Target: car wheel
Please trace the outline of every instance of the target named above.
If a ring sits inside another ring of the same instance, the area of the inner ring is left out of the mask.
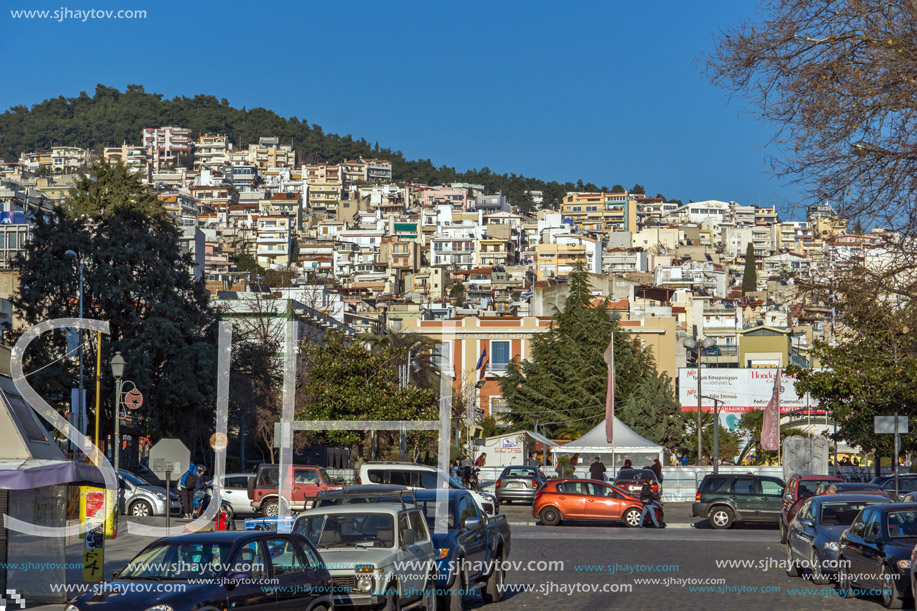
[[[798,577],[800,574],[798,565],[795,560],[793,553],[792,546],[787,544],[786,549],[787,558],[786,571],[787,575],[791,577]]]
[[[719,506],[711,510],[708,516],[708,519],[713,528],[720,529],[728,529],[732,527],[735,519],[733,511],[729,508],[724,506]]]
[[[622,517],[622,520],[625,525],[629,527],[639,527],[641,524],[641,518],[642,512],[636,508],[633,508],[626,510]]]
[[[823,572],[823,568],[816,549],[813,547],[811,551],[810,568],[811,581],[816,585],[826,585],[830,581],[827,575]]]
[[[837,589],[840,597],[848,597],[852,592],[852,585],[850,582],[850,577],[847,568],[846,561],[842,555],[838,559]]]
[[[152,506],[147,501],[139,500],[131,504],[130,509],[130,515],[137,517],[150,517],[153,513]]]
[[[262,511],[265,516],[270,517],[274,517],[278,515],[279,511],[279,504],[275,501],[270,501],[262,506]]]
[[[561,513],[555,507],[545,507],[540,513],[539,518],[544,525],[550,526],[554,526],[560,523],[562,519]]]
[[[439,597],[438,604],[444,611],[463,611],[464,607],[463,597],[462,593],[465,587],[465,577],[463,569],[459,569],[459,572],[453,582],[451,587],[444,594]],[[459,558],[456,565],[461,567],[464,560]]]
[[[788,529],[781,518],[779,524],[780,536],[780,540],[781,544],[787,544]]]
[[[225,504],[223,506],[223,512],[225,513],[227,521],[232,521],[234,517],[234,510],[231,505]]]
[[[494,567],[491,573],[488,577],[482,592],[482,597],[485,603],[495,603],[500,602],[503,598],[503,588],[505,581],[505,568],[503,564],[502,552],[497,555]]]
[[[903,602],[899,589],[897,580],[894,578],[894,574],[887,565],[883,565],[880,580],[882,587],[882,602],[886,609],[901,609]]]

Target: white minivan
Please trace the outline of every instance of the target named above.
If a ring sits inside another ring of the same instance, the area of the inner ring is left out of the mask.
[[[437,467],[413,463],[403,462],[375,461],[364,463],[361,467],[356,484],[369,485],[400,485],[408,488],[425,489],[435,489],[438,485],[439,476],[444,476],[449,482],[449,487],[453,489],[465,489],[460,483]],[[495,515],[497,504],[493,495],[472,490],[468,491],[484,512],[489,515]]]

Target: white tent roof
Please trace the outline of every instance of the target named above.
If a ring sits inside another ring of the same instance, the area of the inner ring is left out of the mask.
[[[569,453],[598,452],[602,453],[635,451],[646,452],[661,452],[663,448],[639,435],[617,418],[614,416],[613,433],[614,444],[610,444],[606,441],[605,428],[605,420],[576,440],[553,450],[556,452]]]
[[[478,442],[479,445],[483,445],[483,441],[491,440],[521,435],[527,435],[542,444],[548,447],[557,447],[560,445],[533,431],[524,430],[522,431],[517,431],[500,435],[492,436]]]

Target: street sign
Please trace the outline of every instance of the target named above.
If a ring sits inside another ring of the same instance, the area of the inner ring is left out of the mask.
[[[225,450],[228,446],[228,439],[226,435],[222,433],[217,432],[212,434],[210,438],[210,444],[211,448],[215,451],[220,451]]]
[[[138,389],[135,388],[124,394],[124,404],[127,408],[137,410],[143,405],[143,397]]]
[[[190,451],[179,439],[169,438],[163,438],[151,448],[149,456],[149,468],[159,477],[165,479],[167,471],[176,476],[183,473],[190,467]]]
[[[877,434],[895,434],[893,433],[906,434],[909,432],[908,427],[908,416],[897,416],[898,424],[898,431],[895,430],[895,416],[874,416],[874,432]]]

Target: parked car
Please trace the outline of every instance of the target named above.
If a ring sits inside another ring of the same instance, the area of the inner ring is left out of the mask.
[[[840,536],[854,521],[861,510],[866,506],[882,504],[887,501],[874,495],[843,494],[815,496],[805,500],[789,525],[787,540],[787,573],[792,577],[799,576],[801,567],[806,568],[811,575],[812,581],[820,586],[828,583],[830,576],[837,572]]]
[[[505,467],[495,483],[496,504],[507,503],[511,501],[519,501],[534,502],[535,493],[547,480],[546,475],[536,466],[520,466],[514,465]]]
[[[425,517],[420,509],[408,503],[378,502],[371,506],[347,504],[308,510],[297,516],[292,530],[306,537],[318,548],[323,559],[331,569],[334,607],[370,606],[388,611],[419,603],[428,611],[435,609],[437,572],[436,555]]]
[[[780,523],[780,540],[782,544],[786,543],[788,526],[805,500],[817,494],[816,490],[821,483],[840,483],[844,481],[839,477],[822,475],[792,475],[787,482],[784,492]]]
[[[902,497],[908,493],[917,492],[917,473],[899,473],[898,482],[898,495]],[[894,475],[890,475],[874,478],[870,483],[880,486],[884,490],[890,493],[890,497],[894,495],[895,487],[895,480]]]
[[[247,473],[231,473],[223,476],[222,480],[221,495],[222,500],[228,501],[235,515],[244,514],[252,514],[253,510],[252,505],[247,492],[249,480],[255,479],[255,474]]]
[[[614,485],[628,493],[638,495],[642,489],[643,482],[648,479],[652,482],[653,491],[661,494],[661,484],[653,471],[649,469],[620,469],[614,480]]]
[[[740,522],[778,523],[781,518],[783,499],[784,482],[778,478],[751,474],[720,474],[706,474],[699,487],[692,508],[692,514],[697,517],[707,518],[713,527],[719,529],[727,529]]]
[[[848,595],[857,587],[880,590],[884,607],[892,609],[901,608],[904,599],[910,596],[912,579],[912,552],[917,542],[917,504],[888,503],[866,507],[861,511],[854,522],[841,536],[839,543],[838,589],[842,595]]]
[[[173,492],[167,494],[166,489],[162,487],[152,485],[145,480],[134,474],[124,470],[119,470],[119,505],[121,513],[137,517],[160,516],[166,516],[167,498],[169,498],[168,507],[172,514],[180,514],[182,510],[179,497]]]
[[[264,608],[309,611],[326,611],[331,608],[331,577],[314,546],[299,534],[258,533],[222,531],[189,534],[159,539],[146,547],[97,592],[91,591],[77,597],[65,606],[65,611],[144,609],[187,611],[203,609]],[[170,583],[170,588],[150,589],[139,584],[165,580]],[[275,580],[270,588],[264,587],[261,580]]]
[[[883,489],[877,485],[868,483],[848,482],[834,483],[835,490],[835,494],[849,494],[853,493],[862,494],[870,494],[882,497],[891,500],[894,493]],[[827,488],[833,484],[820,484],[817,489],[816,494],[819,495],[827,494]]]
[[[469,491],[451,489],[447,491],[444,523],[440,529],[436,528],[438,490],[415,490],[390,485],[366,486],[350,486],[342,491],[323,493],[316,501],[317,507],[399,501],[409,502],[423,510],[432,538],[437,559],[437,587],[441,593],[438,603],[447,610],[457,611],[462,608],[462,592],[482,584],[482,596],[487,603],[498,602],[502,599],[505,580],[505,567],[501,564],[509,557],[511,546],[510,527],[504,515],[488,516],[480,510]]]
[[[323,467],[304,465],[290,465],[286,485],[290,487],[291,511],[298,512],[306,509],[308,504],[321,492],[343,488],[343,486],[333,484]],[[279,504],[278,486],[279,482],[279,464],[260,464],[254,478],[249,479],[247,493],[250,500],[250,510],[256,513],[262,513],[266,516],[278,516]]]
[[[633,495],[611,484],[592,480],[566,479],[568,480],[550,480],[536,493],[531,514],[545,525],[554,526],[565,520],[612,521],[620,521],[630,527],[639,527],[643,504],[638,495]],[[653,504],[657,522],[664,523],[664,515],[662,504],[657,501]]]
[[[401,486],[416,489],[433,489],[439,487],[439,477],[445,477],[449,482],[449,487],[453,489],[465,489],[460,483],[437,467],[413,463],[399,462],[374,461],[364,463],[361,467],[357,480],[358,484],[366,485],[385,484]],[[491,494],[473,490],[469,491],[482,510],[489,515],[494,515],[496,511],[496,498]]]

